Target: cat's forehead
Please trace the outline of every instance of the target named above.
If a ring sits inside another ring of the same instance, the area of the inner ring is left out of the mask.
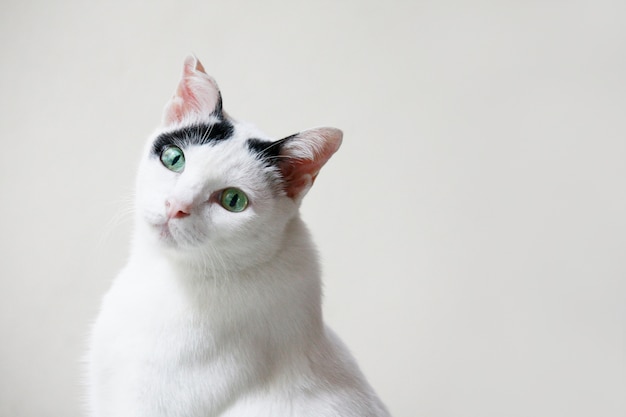
[[[182,150],[186,161],[183,176],[184,180],[206,185],[223,186],[235,184],[241,187],[245,185],[254,188],[263,188],[262,185],[272,178],[273,171],[267,161],[267,156],[259,147],[259,143],[271,143],[267,136],[251,125],[226,119],[218,119],[181,125],[159,132],[153,139],[148,151],[150,160],[158,162],[162,154],[169,146],[176,146]]]
[[[160,155],[165,147],[174,145],[182,149],[186,149],[195,145],[199,146],[214,144],[221,141],[231,140],[235,138],[235,129],[233,123],[227,120],[216,120],[211,122],[198,122],[191,124],[176,126],[159,134],[153,142],[151,150],[152,155],[156,156]]]
[[[174,145],[182,149],[186,149],[198,146],[205,146],[217,145],[223,142],[236,143],[244,145],[250,140],[270,140],[261,132],[253,126],[246,123],[236,122],[222,118],[213,118],[208,120],[191,122],[170,127],[170,128],[159,133],[153,141],[150,151],[153,156],[159,156],[165,147]]]

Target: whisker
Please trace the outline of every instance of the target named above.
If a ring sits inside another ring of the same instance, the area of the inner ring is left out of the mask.
[[[116,201],[110,202],[110,204],[118,205],[108,222],[104,226],[99,238],[95,246],[98,251],[102,249],[106,242],[112,235],[114,230],[118,228],[120,225],[132,220],[133,216],[132,216],[135,212],[133,192],[131,192]]]
[[[303,161],[307,159],[303,158],[302,158],[286,155],[275,155],[277,156],[272,156],[268,158],[268,160],[273,161],[280,159],[285,160]]]
[[[213,124],[209,125],[208,125],[204,133],[201,138],[201,143],[205,143],[207,142],[215,125]]]
[[[284,143],[284,139],[282,139],[273,142],[264,149],[267,150],[274,148],[274,147],[282,145]]]

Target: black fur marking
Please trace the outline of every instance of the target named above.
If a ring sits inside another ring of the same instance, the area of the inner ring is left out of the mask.
[[[255,153],[263,159],[269,159],[267,160],[275,159],[279,154],[281,149],[281,145],[280,141],[276,142],[268,141],[255,138],[250,138],[252,139],[248,139],[248,145],[249,149]]]
[[[159,135],[154,142],[152,149],[153,156],[160,156],[163,150],[166,146],[175,145],[182,149],[192,145],[204,145],[215,142],[228,139],[234,134],[234,126],[227,120],[221,120],[213,124],[201,124],[189,126],[181,129]]]
[[[268,165],[272,165],[276,163],[280,158],[280,153],[282,149],[283,144],[287,141],[296,136],[297,135],[293,135],[277,141],[270,141],[254,138],[248,139],[248,145],[249,149],[255,153],[258,157],[265,161]]]
[[[221,92],[218,91],[218,100],[216,104],[215,108],[211,114],[220,117],[222,117],[223,113],[223,102]]]

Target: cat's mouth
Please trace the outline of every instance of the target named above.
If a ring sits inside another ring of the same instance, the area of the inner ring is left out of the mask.
[[[146,222],[158,240],[169,245],[176,243],[176,241],[173,234],[168,220],[154,216],[146,216]]]
[[[188,233],[181,229],[180,225],[172,224],[172,220],[168,220],[164,222],[152,225],[153,229],[155,232],[160,243],[168,247],[183,248],[188,246],[193,247],[196,242],[189,241],[188,237]],[[177,220],[173,220],[175,224]]]
[[[163,242],[171,245],[171,244],[175,243],[174,235],[173,237],[169,224],[169,222],[158,224],[154,224],[152,225],[155,231],[158,235],[159,240]]]
[[[169,226],[169,222],[165,223],[159,227],[159,235],[161,239],[163,239],[168,240],[173,239]]]

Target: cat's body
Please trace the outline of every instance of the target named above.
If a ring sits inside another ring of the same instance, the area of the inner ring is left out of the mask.
[[[311,239],[298,214],[299,203],[322,166],[339,147],[342,132],[332,128],[314,129],[274,143],[249,126],[236,122],[222,112],[220,92],[196,59],[187,59],[181,84],[165,112],[164,126],[149,142],[139,172],[137,188],[137,217],[130,259],[106,295],[94,329],[89,356],[89,404],[92,417],[174,417],[389,416],[339,339],[325,326],[322,319],[320,271]]]

